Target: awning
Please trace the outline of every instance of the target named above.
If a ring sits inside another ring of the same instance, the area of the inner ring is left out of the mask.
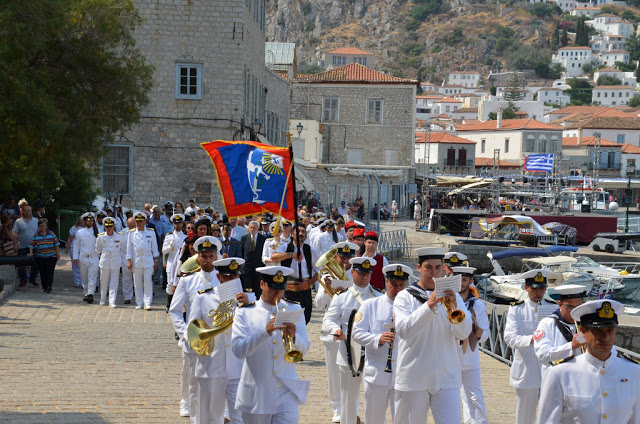
[[[294,163],[296,182],[296,190],[300,191],[304,190],[308,192],[314,190],[314,185],[311,179],[306,171],[303,166],[299,165],[294,158]]]

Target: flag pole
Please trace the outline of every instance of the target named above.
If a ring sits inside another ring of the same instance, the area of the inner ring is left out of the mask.
[[[294,225],[295,223],[294,232],[294,237],[296,237],[297,255],[299,258],[301,248],[297,239],[298,235],[298,225],[299,219],[297,211],[296,186],[295,171],[294,162],[294,158],[291,140],[289,138],[289,150],[291,166],[291,172],[290,172],[292,180],[293,196],[294,218]],[[301,281],[303,276],[299,275]],[[285,192],[287,187],[285,186]]]

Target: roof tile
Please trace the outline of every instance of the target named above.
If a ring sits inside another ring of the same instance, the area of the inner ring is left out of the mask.
[[[430,136],[427,132],[417,132],[415,142],[418,143],[423,143],[427,142],[434,143],[466,144],[476,144],[476,142],[471,140],[465,139],[450,133],[444,132],[430,132]]]
[[[501,127],[497,129],[497,120],[490,120],[479,123],[481,124],[464,125],[460,125],[455,128],[459,131],[480,131],[503,130],[526,129],[549,130],[562,130],[563,128],[558,125],[549,124],[531,119],[503,119],[501,122]]]
[[[622,153],[631,154],[640,154],[640,147],[627,143],[623,144],[622,145]]]
[[[578,137],[563,137],[562,142],[562,147],[565,148],[585,146],[595,146],[595,137],[591,136],[586,136],[581,139],[580,143],[578,143]],[[621,144],[602,138],[600,142],[601,147],[621,147]]]
[[[338,54],[357,55],[372,55],[371,53],[367,52],[355,47],[341,47],[328,52],[330,54]]]
[[[326,83],[359,83],[363,84],[372,83],[399,84],[415,84],[419,83],[415,80],[400,78],[384,74],[380,72],[356,63],[352,63],[327,71],[316,74],[302,76],[298,75],[297,82]]]
[[[479,167],[492,166],[494,165],[494,159],[487,157],[475,157],[475,167]],[[500,168],[521,168],[522,166],[521,164],[500,160],[499,165]]]

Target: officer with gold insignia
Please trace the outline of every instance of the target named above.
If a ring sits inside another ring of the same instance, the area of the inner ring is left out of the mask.
[[[218,254],[222,246],[217,238],[210,236],[204,236],[197,239],[193,245],[198,257],[197,261],[201,271],[191,273],[183,276],[179,280],[169,310],[169,316],[183,348],[183,360],[188,363],[190,375],[189,382],[189,405],[181,404],[181,416],[185,411],[187,417],[190,411],[192,423],[196,423],[197,407],[197,380],[195,375],[196,355],[189,345],[187,335],[188,322],[182,312],[186,309],[186,317],[190,316],[193,302],[200,292],[204,293],[210,291],[219,284],[218,274],[213,264],[218,258]]]
[[[464,266],[468,266],[468,257],[460,252],[447,252],[443,259],[444,265],[443,267],[445,272],[445,276],[449,276],[454,274],[451,267]]]
[[[571,355],[577,356],[581,354],[584,345],[578,332],[577,325],[571,316],[572,310],[583,303],[583,299],[586,294],[584,286],[573,284],[564,284],[555,288],[556,293],[552,296],[559,298],[558,308],[554,313],[540,321],[534,334],[534,347],[536,355],[542,366],[542,380],[544,380],[546,372],[550,366],[551,362],[563,359]]]
[[[229,419],[232,424],[242,424],[242,415],[235,407],[237,388],[241,373],[243,362],[233,354],[231,347],[232,332],[230,328],[214,337],[214,348],[211,354],[206,356],[196,355],[195,376],[198,380],[196,422],[206,424],[223,424],[225,416],[225,399],[229,409]],[[220,259],[212,263],[218,273],[219,284],[211,290],[202,289],[194,296],[187,321],[190,322],[196,319],[204,320],[212,329],[215,325],[212,321],[215,311],[222,303],[219,291],[224,284],[237,282],[241,289],[239,276],[240,266],[245,263],[243,258],[230,257],[224,259]],[[236,301],[243,305],[249,304],[247,294],[240,291],[236,295]],[[203,270],[210,271],[211,267],[207,261]]]
[[[395,414],[394,401],[395,394],[394,390],[397,352],[393,347],[395,336],[395,330],[393,322],[393,304],[397,294],[405,288],[409,279],[413,273],[408,266],[396,263],[385,266],[382,271],[385,276],[386,295],[364,301],[358,312],[358,319],[353,330],[353,339],[359,344],[365,347],[364,385],[365,391],[365,414],[364,423],[369,424],[384,424],[387,408],[390,404],[392,420]]]
[[[120,271],[122,264],[122,258],[126,253],[126,239],[123,234],[115,231],[116,220],[111,217],[106,217],[103,222],[105,229],[105,233],[99,234],[96,240],[96,251],[100,258],[99,262],[101,286],[101,296],[100,305],[104,307],[107,303],[107,298],[110,307],[115,308],[119,281]]]
[[[335,257],[337,262],[345,271],[349,280],[348,282],[334,279],[324,268],[319,271],[319,279],[324,283],[319,285],[314,301],[316,308],[326,310],[329,306],[332,300],[332,296],[325,291],[325,286],[336,293],[353,284],[353,279],[350,271],[351,267],[349,260],[355,256],[358,250],[358,245],[348,242],[335,243],[333,247],[337,252]],[[321,332],[321,339],[324,345],[328,382],[328,395],[333,414],[332,422],[336,423],[340,423],[340,379],[339,368],[337,364],[337,358],[339,345],[344,342],[336,339],[332,334]]]
[[[538,423],[543,424],[576,423],[588,424],[615,423],[640,423],[640,365],[628,356],[618,351],[614,346],[618,317],[624,313],[624,305],[616,301],[601,299],[587,302],[572,309],[571,317],[577,322],[586,341],[586,352],[578,357],[570,356],[566,359],[557,361],[548,369],[542,384]]]
[[[372,287],[370,281],[372,270],[376,263],[374,259],[363,257],[350,258],[353,285],[334,296],[323,320],[322,332],[333,336],[337,340],[345,340],[348,327],[348,322],[352,311],[359,309],[365,300],[381,296],[384,294]],[[346,343],[340,342],[337,360],[340,375],[341,419],[341,424],[351,424],[356,423],[358,416],[358,410],[362,375],[354,376],[350,369],[347,356]]]
[[[96,240],[98,233],[97,229],[94,224],[95,215],[91,212],[87,212],[80,217],[84,221],[85,227],[80,229],[76,234],[74,242],[72,255],[74,264],[79,265],[81,276],[84,295],[83,301],[91,304],[94,300],[93,295],[95,291],[99,268],[99,258],[96,249]]]
[[[310,381],[299,380],[295,363],[286,361],[284,356],[289,352],[285,348],[283,332],[293,344],[293,348],[304,356],[309,350],[310,344],[303,315],[294,323],[284,323],[283,327],[275,327],[276,314],[284,310],[288,311],[301,310],[299,305],[281,300],[287,285],[287,278],[293,271],[289,268],[278,266],[256,267],[261,279],[261,297],[253,307],[237,308],[232,329],[232,340],[231,344],[233,353],[244,361],[237,393],[235,408],[242,411],[243,424],[300,423],[299,406],[306,403]]]
[[[504,339],[507,344],[514,351],[513,361],[510,371],[510,385],[516,389],[516,424],[534,423],[536,415],[541,383],[541,365],[535,354],[534,343],[534,334],[536,330],[538,309],[543,302],[543,298],[547,287],[547,278],[549,271],[545,269],[535,269],[522,274],[520,278],[524,280],[526,295],[525,299],[511,305],[508,312],[507,321],[504,332]]]
[[[174,231],[166,234],[164,238],[162,249],[162,253],[166,258],[166,278],[167,284],[165,289],[168,296],[167,303],[167,311],[171,303],[171,298],[173,294],[173,289],[175,277],[170,271],[173,268],[172,265],[176,258],[187,236],[183,231],[183,225],[185,218],[183,214],[173,214],[170,219],[174,227]]]
[[[437,297],[435,278],[442,278],[445,249],[438,247],[423,247],[415,250],[418,255],[417,269],[421,279],[399,293],[394,302],[394,313],[396,332],[395,345],[398,351],[397,368],[395,384],[395,419],[397,423],[421,424],[426,422],[430,408],[436,424],[451,423],[460,423],[460,412],[461,368],[457,353],[458,342],[467,338],[472,328],[471,318],[460,295],[450,290],[444,291],[445,296]],[[455,324],[451,322],[444,301],[449,302],[453,308],[460,310],[466,317],[460,322]]]
[[[156,234],[154,230],[146,227],[147,215],[142,212],[138,212],[134,214],[136,226],[136,230],[129,230],[127,244],[127,268],[133,272],[134,287],[137,309],[151,310],[152,299],[153,295],[152,288],[152,276],[154,269],[158,267],[157,258],[159,255],[158,250]]]

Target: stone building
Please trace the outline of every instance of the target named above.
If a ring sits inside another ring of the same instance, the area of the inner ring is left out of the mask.
[[[134,0],[143,21],[135,30],[136,45],[154,67],[154,84],[150,94],[150,103],[143,109],[141,121],[124,134],[109,148],[103,161],[100,186],[105,195],[124,194],[124,205],[139,209],[145,202],[160,203],[169,200],[185,202],[192,197],[200,205],[222,206],[213,166],[200,143],[217,139],[248,139],[251,134],[263,141],[267,136],[279,144],[284,144],[284,135],[288,127],[290,83],[265,67],[265,0],[224,0],[215,2],[203,0],[172,0],[166,1]]]
[[[297,124],[303,122],[299,138],[314,154],[305,154],[305,158],[315,158],[314,162],[305,160],[304,167],[320,196],[320,201],[325,205],[339,205],[342,200],[351,203],[358,197],[363,196],[365,204],[371,199],[371,204],[397,201],[401,208],[409,204],[411,192],[415,193],[414,143],[415,131],[415,105],[417,81],[387,75],[355,63],[331,70],[313,75],[301,75],[292,83],[291,132],[295,134]],[[317,134],[302,132],[304,128],[311,126],[311,121],[317,122]],[[380,194],[378,195],[376,177],[380,180]],[[373,186],[369,200],[369,181]]]

